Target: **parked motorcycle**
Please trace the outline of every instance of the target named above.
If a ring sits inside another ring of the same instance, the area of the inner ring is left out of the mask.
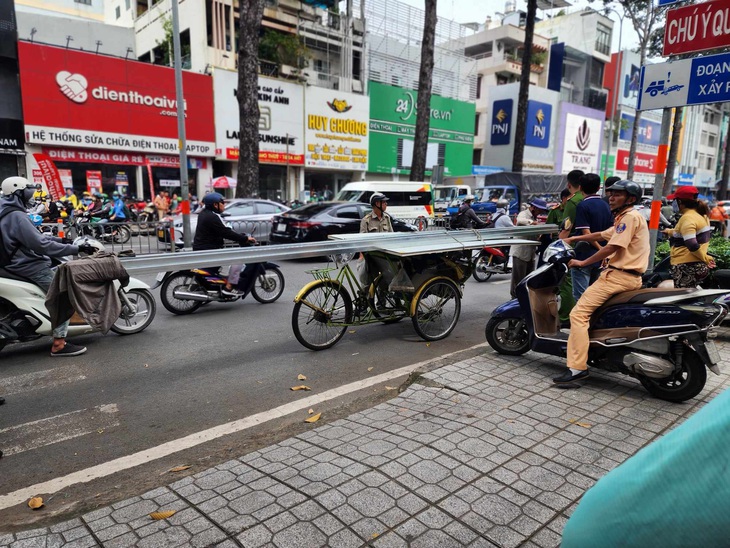
[[[153,202],[147,202],[143,200],[129,198],[127,201],[127,206],[131,215],[130,221],[138,224],[140,229],[142,230],[150,228],[150,224],[155,222],[157,218],[155,208]]]
[[[88,236],[97,240],[108,241],[121,244],[128,242],[132,236],[130,227],[125,224],[119,223],[100,223],[102,218],[93,216],[93,212],[83,212],[75,217],[73,224],[78,236]]]
[[[38,286],[24,278],[12,274],[0,267],[0,350],[12,343],[32,341],[41,337],[52,335],[52,328],[45,304],[45,294]],[[122,310],[118,319],[110,329],[120,335],[128,335],[141,332],[149,326],[156,314],[156,302],[148,285],[135,278],[130,278],[129,284],[123,289],[118,281],[113,282],[122,303]],[[68,333],[69,338],[95,331],[92,327],[80,320],[76,321],[72,318]],[[88,238],[78,238],[74,244],[90,244],[102,250],[102,245]]]
[[[663,289],[656,288],[625,292],[615,295],[593,314],[590,330],[589,366],[613,372],[619,372],[637,378],[648,392],[661,399],[678,403],[693,398],[701,392],[706,382],[706,368],[719,375],[719,354],[713,341],[716,329],[728,313],[726,308],[712,302],[728,292],[723,290]],[[558,314],[558,288],[568,269],[567,264],[574,255],[574,251],[559,240],[548,246],[543,256],[545,264],[524,278],[517,286],[517,298],[502,305],[494,310],[486,326],[486,338],[491,347],[502,355],[521,355],[529,350],[562,357],[566,355],[568,335],[560,330]]]
[[[475,267],[472,275],[475,280],[479,282],[485,282],[489,280],[493,274],[510,274],[512,270],[509,266],[509,259],[508,248],[500,248],[485,246],[479,253],[475,262]]]
[[[161,300],[164,307],[172,313],[179,315],[190,314],[205,304],[212,302],[222,302],[227,303],[242,300],[250,293],[256,301],[265,304],[275,302],[283,293],[285,282],[283,275],[277,264],[267,262],[256,264],[252,270],[241,274],[242,279],[246,275],[243,283],[239,283],[238,288],[244,291],[241,295],[229,296],[222,293],[226,282],[226,276],[214,275],[204,269],[196,269],[173,272],[159,273],[156,280],[161,286]]]
[[[648,288],[659,287],[665,287],[673,282],[670,271],[670,257],[668,256],[657,263],[652,271],[645,274],[643,278],[643,286]],[[730,270],[726,269],[712,269],[707,277],[699,283],[700,287],[706,289],[723,289],[730,290]]]

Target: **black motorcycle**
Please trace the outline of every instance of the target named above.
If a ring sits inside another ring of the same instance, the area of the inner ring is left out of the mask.
[[[613,296],[592,315],[589,334],[590,342],[588,363],[592,367],[625,374],[638,379],[647,391],[658,398],[674,402],[681,402],[697,396],[706,383],[706,368],[719,375],[719,353],[712,339],[716,328],[728,314],[727,309],[714,301],[729,292],[720,290],[672,289],[643,289],[621,293]],[[574,255],[574,251],[559,240],[549,245],[543,257],[546,263],[523,279],[516,288],[517,298],[502,305],[494,310],[484,332],[489,345],[500,354],[521,355],[529,350],[556,356],[566,357],[568,334],[561,330],[558,315],[558,288],[568,269],[567,264]]]
[[[200,269],[195,269],[163,273],[158,274],[157,281],[161,286],[161,300],[164,307],[169,311],[178,315],[190,314],[205,304],[212,302],[218,302],[227,303],[242,300],[250,293],[256,301],[265,304],[275,302],[283,293],[285,285],[284,277],[277,264],[266,262],[249,266],[241,275],[241,279],[237,287],[243,292],[238,295],[227,295],[223,293],[226,282],[226,277]]]

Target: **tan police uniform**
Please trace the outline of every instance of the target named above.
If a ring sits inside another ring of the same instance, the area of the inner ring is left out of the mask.
[[[614,226],[602,232],[602,238],[620,249],[609,257],[609,267],[602,272],[600,276],[583,294],[570,314],[571,327],[567,347],[567,367],[578,370],[586,370],[590,342],[588,332],[590,320],[593,312],[605,303],[612,296],[622,292],[640,289],[642,284],[642,275],[647,269],[650,251],[650,242],[647,224],[642,215],[631,207],[615,219]]]
[[[387,213],[383,213],[381,218],[376,217],[372,212],[362,218],[360,228],[360,233],[387,232],[393,232],[393,229],[390,217]]]

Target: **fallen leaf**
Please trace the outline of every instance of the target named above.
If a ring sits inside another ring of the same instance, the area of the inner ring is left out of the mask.
[[[321,417],[321,413],[319,413],[317,414],[312,416],[304,420],[308,423],[313,423],[318,421]]]
[[[291,387],[291,390],[294,391],[303,390],[307,391],[311,390],[311,388],[305,385],[301,385],[297,386]]]
[[[187,469],[191,468],[191,465],[182,465],[170,469],[168,472],[178,472],[183,471]]]
[[[430,347],[431,343],[429,342],[427,342],[426,345],[428,347]]]
[[[28,501],[28,505],[30,508],[35,510],[40,508],[44,506],[43,500],[42,497],[33,497]]]
[[[99,429],[98,428],[97,433],[102,434],[104,431],[104,429]]]
[[[348,330],[348,333],[352,334],[356,333],[356,330]]]
[[[388,390],[396,390],[397,388],[398,387],[386,386],[385,385],[385,389]]]
[[[351,354],[354,356],[359,354],[359,352],[357,352],[355,353]]]
[[[379,533],[373,533],[371,536],[371,538],[375,539],[376,538],[379,536]]]
[[[166,519],[170,517],[176,513],[176,510],[169,510],[165,511],[161,511],[150,513],[149,516],[154,520],[161,520]]]
[[[144,367],[147,368],[150,366],[148,364],[144,364]]]
[[[366,370],[368,370],[368,372],[372,371],[374,368],[375,367],[370,367]]]
[[[584,428],[590,428],[591,426],[591,424],[583,422],[578,421],[577,419],[569,419],[569,422],[573,424],[575,424]]]
[[[313,409],[309,409],[308,412],[310,415],[314,413],[314,410]]]
[[[307,377],[304,375],[303,374],[299,374],[297,378],[299,380],[307,380]]]

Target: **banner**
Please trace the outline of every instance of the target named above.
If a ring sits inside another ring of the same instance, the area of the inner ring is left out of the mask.
[[[71,170],[65,169],[60,169],[58,170],[64,189],[69,188],[73,189],[73,183]]]
[[[93,194],[95,192],[102,192],[102,182],[101,171],[97,171],[87,170],[86,174],[87,186],[87,191]]]
[[[53,161],[47,156],[41,153],[34,153],[33,155],[41,171],[43,180],[48,191],[54,201],[59,200],[65,195],[65,193],[59,173]]]

